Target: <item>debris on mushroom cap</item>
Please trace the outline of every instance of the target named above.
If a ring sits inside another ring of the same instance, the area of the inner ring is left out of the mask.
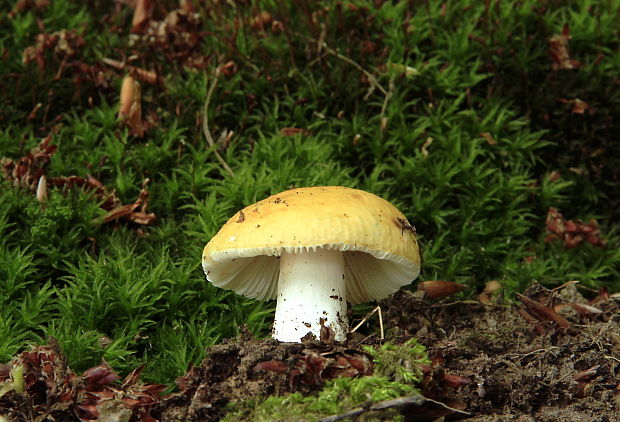
[[[292,189],[272,196],[247,207],[232,216],[204,248],[202,264],[208,280],[218,287],[235,291],[248,297],[264,300],[275,299],[277,291],[279,256],[285,252],[291,253],[313,251],[325,248],[344,252],[346,291],[346,299],[354,304],[384,297],[412,281],[418,276],[420,268],[419,248],[414,229],[403,214],[387,201],[373,194],[359,190],[336,186]]]

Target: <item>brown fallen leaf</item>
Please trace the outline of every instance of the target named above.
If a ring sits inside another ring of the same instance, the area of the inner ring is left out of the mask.
[[[141,101],[141,92],[140,83],[131,76],[130,75],[126,75],[123,80],[121,88],[120,99],[120,106],[118,116],[127,126],[132,134],[138,137],[143,137],[144,133],[144,126],[142,118]]]
[[[135,212],[131,212],[125,219],[130,222],[142,225],[146,225],[151,224],[156,220],[156,215],[153,213]]]
[[[250,25],[252,29],[260,31],[264,31],[264,30],[272,25],[273,19],[272,15],[266,11],[261,11],[252,19]]]
[[[597,315],[603,313],[603,311],[602,310],[590,305],[584,304],[582,304],[572,303],[571,306],[575,311],[582,315],[588,316]]]
[[[202,43],[207,34],[203,27],[199,15],[188,2],[182,2],[179,8],[168,13],[162,21],[149,16],[140,26],[136,28],[135,43],[142,46],[145,51],[156,51],[164,56],[168,62],[205,70],[210,60],[211,55],[205,55],[201,48]]]
[[[560,315],[551,308],[541,303],[521,294],[517,293],[517,298],[521,301],[524,311],[539,321],[544,322],[554,322],[562,328],[566,329],[571,325],[564,317]]]
[[[591,378],[596,375],[599,369],[600,369],[600,365],[595,365],[584,371],[577,372],[573,377],[574,380],[586,380]]]
[[[144,30],[152,12],[153,8],[153,0],[137,0],[132,20],[131,34],[142,34]]]
[[[499,291],[503,288],[502,284],[495,280],[491,280],[485,284],[485,287],[482,293],[478,295],[478,299],[483,303],[490,303],[497,299],[499,295]]]
[[[49,186],[60,187],[67,189],[71,189],[77,187],[84,189],[92,193],[93,197],[101,203],[100,207],[105,210],[111,210],[121,205],[121,203],[114,190],[107,189],[102,183],[89,174],[87,177],[70,176],[66,177],[57,177],[49,178],[48,183]]]
[[[575,69],[582,66],[580,62],[571,59],[568,48],[568,43],[571,38],[568,25],[564,25],[562,33],[554,35],[549,39],[549,54],[552,60],[552,70],[569,69]]]
[[[137,199],[132,204],[120,205],[110,211],[100,219],[102,223],[106,223],[119,220],[121,219],[138,224],[145,225],[153,223],[155,221],[156,217],[154,213],[147,213],[148,202],[149,193],[147,189],[147,186],[150,180],[148,178],[143,182],[142,187]],[[136,211],[139,207],[140,211]]]
[[[488,132],[484,132],[480,134],[485,140],[489,145],[496,145],[497,143],[497,142],[492,135]]]
[[[294,136],[299,134],[306,135],[311,135],[311,131],[307,130],[308,129],[298,128],[288,127],[286,128],[281,128],[280,133],[284,136],[289,137]]]
[[[566,248],[574,248],[585,241],[594,246],[605,248],[607,243],[601,237],[600,229],[596,220],[592,219],[585,223],[581,220],[567,220],[554,207],[549,208],[546,220],[546,230],[549,234],[545,237],[545,241],[562,240]]]
[[[236,73],[237,73],[238,68],[236,63],[232,60],[227,62],[220,66],[220,70],[223,75],[228,77],[232,76]]]
[[[51,160],[51,157],[57,152],[57,146],[51,144],[53,135],[53,131],[41,141],[38,146],[32,149],[24,156],[16,160],[9,159],[5,157],[0,160],[1,171],[6,179],[15,186],[26,188],[32,191],[36,190],[39,184],[40,178],[45,174],[45,169]]]
[[[602,287],[600,288],[599,288],[597,296],[590,301],[589,300],[589,305],[591,305],[602,302],[605,302],[610,299],[610,295],[609,291],[607,287]]]
[[[534,317],[524,309],[518,309],[517,311],[525,320],[528,323],[534,327],[534,329],[538,335],[544,335],[546,331],[545,328],[542,323],[538,319]]]
[[[437,299],[439,298],[446,297],[464,290],[467,286],[454,282],[437,280],[428,281],[422,282],[418,284],[418,290],[424,291],[426,297],[433,299]]]
[[[154,70],[148,70],[126,64],[120,61],[108,58],[103,58],[102,61],[109,66],[117,70],[124,71],[128,71],[131,76],[140,81],[153,85],[163,83],[163,81]]]
[[[22,54],[22,62],[27,65],[34,62],[40,72],[47,72],[55,75],[56,80],[60,79],[64,71],[68,69],[75,68],[80,62],[77,60],[86,44],[85,39],[75,30],[68,30],[64,29],[59,31],[48,33],[42,32],[37,35],[34,45],[26,47]],[[57,69],[53,70],[47,69],[46,66],[50,61],[57,65]]]
[[[469,384],[472,382],[470,378],[458,375],[452,374],[443,374],[441,378],[442,383],[446,385],[451,387],[456,388]]]
[[[288,380],[290,385],[296,385],[300,384],[308,386],[318,386],[323,385],[324,381],[331,379],[345,377],[352,377],[362,375],[370,375],[372,372],[372,365],[366,355],[355,353],[346,353],[341,351],[324,353],[318,353],[309,349],[305,349],[302,353],[286,361],[273,360],[261,362],[254,365],[251,371],[258,372],[273,372],[288,375]]]
[[[558,98],[557,101],[561,103],[571,105],[571,113],[576,114],[584,114],[592,109],[591,108],[588,103],[577,98],[570,100],[562,98]]]
[[[42,10],[48,7],[50,3],[50,0],[18,0],[13,7],[13,8],[7,15],[8,19],[13,19],[19,14],[31,10],[37,11]]]

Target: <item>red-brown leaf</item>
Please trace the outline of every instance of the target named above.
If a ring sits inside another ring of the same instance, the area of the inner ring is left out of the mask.
[[[299,134],[306,135],[311,135],[311,131],[307,130],[308,129],[298,128],[288,127],[286,128],[281,128],[280,133],[284,136],[289,137],[294,136]]]
[[[456,282],[436,280],[422,282],[418,284],[418,290],[424,291],[425,294],[428,298],[435,299],[446,297],[454,294],[463,290],[467,287]]]
[[[548,307],[541,303],[531,299],[521,294],[517,294],[517,296],[524,306],[526,311],[532,316],[540,321],[544,322],[548,321],[552,321],[556,323],[563,328],[568,328],[570,325],[567,320],[552,309]]]
[[[455,388],[457,388],[468,384],[471,383],[471,379],[468,378],[463,376],[451,374],[443,374],[442,377],[442,382],[446,385]]]

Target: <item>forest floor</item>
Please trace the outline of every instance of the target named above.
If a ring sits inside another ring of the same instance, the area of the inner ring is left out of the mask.
[[[495,296],[481,296],[477,300],[455,301],[431,301],[420,291],[413,293],[404,289],[380,303],[390,342],[401,344],[413,336],[426,347],[430,363],[421,366],[420,391],[407,399],[368,403],[356,410],[368,420],[386,420],[394,409],[407,421],[461,420],[472,421],[616,421],[620,411],[620,297],[603,291],[589,300],[582,296],[574,283],[568,283],[551,291],[535,284],[520,296],[520,306],[505,304]],[[353,333],[345,343],[310,340],[298,344],[280,343],[271,339],[255,339],[247,332],[236,339],[230,339],[210,348],[202,364],[191,368],[177,380],[178,391],[167,395],[160,394],[164,386],[139,383],[139,370],[131,373],[120,385],[113,383],[118,377],[111,368],[101,365],[76,376],[67,366],[61,351],[54,345],[40,346],[15,358],[14,363],[23,365],[27,396],[11,391],[0,398],[0,409],[11,409],[8,414],[17,421],[43,420],[50,415],[55,421],[94,420],[124,420],[197,421],[220,420],[230,409],[230,404],[272,395],[283,396],[295,392],[312,396],[331,378],[372,375],[373,366],[363,346],[384,343],[374,334]],[[289,417],[285,403],[273,420],[345,420],[345,415]],[[237,415],[237,420],[255,420],[252,412]],[[7,365],[0,378],[9,379]]]

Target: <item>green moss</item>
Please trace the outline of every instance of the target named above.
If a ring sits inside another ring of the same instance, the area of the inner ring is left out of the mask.
[[[426,351],[424,346],[418,343],[416,339],[412,338],[401,345],[397,345],[387,342],[377,349],[366,345],[363,349],[372,356],[375,363],[374,373],[380,375],[385,376],[397,382],[408,384],[414,384],[420,381],[422,373],[419,365],[430,364]]]
[[[430,362],[426,354],[425,348],[413,338],[401,345],[387,343],[376,349],[368,346],[363,349],[373,357],[375,366],[373,375],[354,378],[341,378],[328,381],[323,389],[315,395],[305,396],[295,393],[280,397],[271,396],[261,400],[252,399],[241,403],[234,403],[223,421],[290,421],[295,420],[312,422],[329,415],[340,414],[363,405],[410,395],[419,392],[415,386],[421,379],[421,372],[418,365]],[[402,420],[401,416],[396,410],[390,409],[383,412],[367,412],[358,419],[364,421],[385,420]]]
[[[380,376],[368,376],[353,379],[347,378],[342,378],[329,381],[323,389],[315,396],[309,396],[305,397],[299,393],[294,393],[281,397],[270,396],[263,400],[254,400],[234,405],[229,413],[222,420],[227,422],[238,421],[259,421],[263,422],[276,421],[290,421],[294,420],[312,422],[326,416],[342,413],[370,402],[374,402],[396,398],[412,394],[416,391],[413,386],[389,380],[389,378]],[[396,421],[402,420],[397,411],[391,411],[381,413],[382,418],[388,417]],[[357,420],[370,421],[375,420],[375,415],[371,412]]]

